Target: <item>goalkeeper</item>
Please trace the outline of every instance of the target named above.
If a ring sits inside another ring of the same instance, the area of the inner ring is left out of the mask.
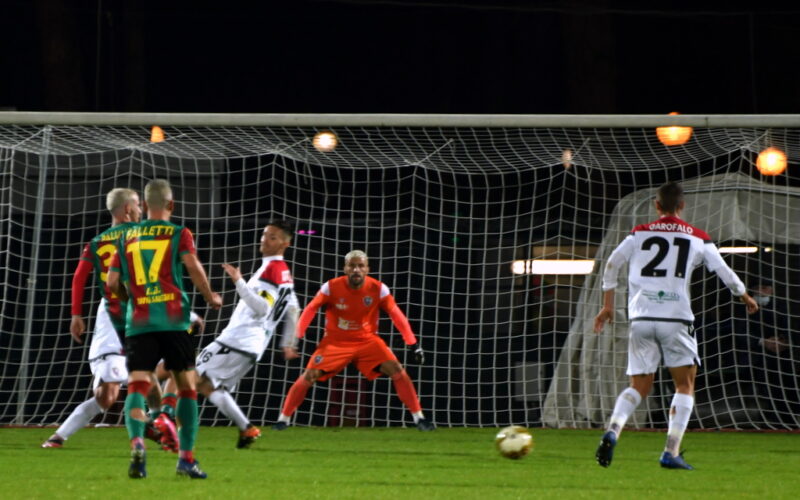
[[[326,282],[314,298],[303,310],[297,328],[297,337],[301,338],[320,307],[326,306],[325,335],[310,359],[303,374],[297,379],[288,392],[278,421],[273,425],[273,430],[285,430],[289,424],[291,417],[303,401],[310,387],[317,381],[324,381],[334,376],[352,362],[368,380],[374,380],[382,374],[390,377],[400,399],[408,408],[418,429],[422,431],[431,431],[435,429],[433,422],[425,418],[413,383],[395,355],[377,334],[379,309],[387,312],[408,346],[414,351],[417,360],[421,365],[424,361],[424,354],[413,333],[406,317],[397,305],[387,286],[379,281],[367,276],[369,272],[368,260],[364,251],[354,250],[345,255],[344,275]]]

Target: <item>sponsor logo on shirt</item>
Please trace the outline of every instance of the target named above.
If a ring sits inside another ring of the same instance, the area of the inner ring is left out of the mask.
[[[642,294],[644,296],[649,300],[656,303],[661,304],[668,302],[675,302],[680,300],[680,296],[676,293],[672,292],[666,292],[662,290],[657,292],[651,291],[643,291]]]

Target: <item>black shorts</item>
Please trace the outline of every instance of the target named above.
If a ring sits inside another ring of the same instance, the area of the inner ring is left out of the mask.
[[[160,359],[164,359],[166,369],[172,371],[184,371],[195,368],[195,354],[190,335],[185,331],[159,331],[130,336],[125,338],[126,365],[129,372],[136,371],[154,371]]]

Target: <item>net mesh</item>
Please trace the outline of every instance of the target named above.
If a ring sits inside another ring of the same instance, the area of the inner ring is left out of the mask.
[[[800,157],[800,134],[797,129],[697,128],[685,146],[664,147],[650,128],[335,127],[340,144],[331,152],[316,151],[310,139],[320,127],[164,127],[164,142],[151,143],[149,126],[0,126],[0,323],[0,399],[11,402],[0,409],[0,423],[32,425],[60,423],[78,403],[92,396],[87,344],[75,345],[69,334],[70,281],[84,243],[111,224],[104,206],[105,194],[116,186],[141,190],[152,177],[168,178],[179,202],[173,219],[191,228],[214,289],[222,292],[225,305],[219,312],[206,310],[201,296],[194,299],[195,310],[206,317],[206,330],[194,339],[200,349],[225,327],[238,297],[219,264],[233,262],[248,276],[259,266],[258,241],[264,225],[272,218],[295,220],[298,232],[287,254],[301,305],[308,302],[323,282],[341,274],[343,254],[358,247],[368,253],[373,276],[387,283],[427,353],[427,364],[417,367],[388,318],[381,319],[381,330],[416,384],[424,410],[440,426],[544,425],[578,427],[602,425],[625,382],[626,323],[622,312],[613,331],[597,338],[586,321],[600,308],[598,279],[603,260],[630,227],[656,217],[650,205],[654,188],[668,180],[705,182],[695,201],[711,200],[700,222],[686,218],[708,232],[719,246],[753,245],[757,253],[725,257],[751,290],[764,278],[773,288],[774,317],[750,322],[715,275],[697,271],[693,293],[703,365],[697,382],[697,411],[690,425],[707,428],[798,428],[797,370],[800,357],[796,320],[799,257],[798,174],[791,164],[784,175],[763,178],[753,167],[757,153],[768,146],[780,147],[790,159]],[[329,383],[316,384],[294,418],[297,425],[409,425],[411,420],[385,377],[369,383],[350,367]],[[303,360],[285,363],[275,341],[255,369],[242,382],[234,396],[253,422],[260,425],[276,420],[282,399],[321,337],[323,317],[316,318],[301,345]],[[543,258],[597,259],[591,275],[513,274],[512,261]],[[654,394],[631,421],[639,427],[664,427],[672,391],[667,377],[660,373]],[[202,424],[229,424],[207,401],[202,408]],[[90,332],[98,299],[87,290],[84,309]],[[119,424],[120,403],[97,421]]]

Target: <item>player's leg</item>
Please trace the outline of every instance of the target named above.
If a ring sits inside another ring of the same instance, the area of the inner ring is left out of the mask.
[[[85,427],[98,415],[108,410],[118,397],[120,384],[119,382],[101,382],[95,391],[95,396],[83,402],[76,408],[56,431],[42,446],[44,448],[59,448],[63,446],[63,443],[79,430]]]
[[[109,409],[113,403],[118,399],[120,384],[127,379],[128,374],[125,365],[125,360],[123,356],[110,355],[91,361],[91,369],[94,376],[93,382],[94,396],[80,404],[48,440],[42,444],[43,448],[61,448],[64,442],[76,432],[90,423],[93,418]]]
[[[680,469],[693,469],[683,459],[680,453],[680,445],[691,415],[694,405],[694,385],[699,362],[697,343],[690,325],[675,323],[660,322],[657,331],[658,340],[663,352],[664,363],[668,368],[672,376],[676,392],[670,405],[669,424],[664,452],[660,460],[662,467]]]
[[[351,346],[343,346],[328,342],[324,339],[319,345],[310,358],[303,373],[294,383],[288,392],[283,404],[278,420],[272,427],[275,430],[283,430],[287,428],[295,411],[299,408],[313,384],[319,381],[324,381],[334,376],[346,367],[354,358],[356,349]]]
[[[149,421],[145,429],[145,433],[146,437],[156,442],[163,450],[177,453],[179,448],[177,430],[174,420],[174,411],[164,411],[162,402],[163,402],[161,382],[164,378],[171,380],[170,373],[163,368],[163,360],[158,363],[155,371],[150,374],[151,382],[151,387],[147,399]]]
[[[305,399],[308,391],[317,380],[323,375],[323,371],[319,369],[307,368],[298,378],[294,383],[288,392],[283,404],[278,420],[272,427],[275,430],[284,430],[289,426],[292,416]]]
[[[661,353],[656,338],[656,324],[651,321],[635,321],[631,323],[628,347],[628,362],[627,373],[630,377],[630,386],[621,392],[618,396],[607,427],[597,448],[595,457],[598,464],[604,467],[610,466],[618,439],[627,421],[652,388],[655,373],[661,358]]]
[[[669,368],[675,385],[676,392],[673,397],[670,407],[668,431],[664,450],[660,462],[663,467],[692,470],[691,466],[684,461],[680,451],[680,446],[694,406],[694,382],[696,377],[697,365],[674,367]]]
[[[199,464],[195,458],[194,451],[199,425],[199,417],[197,401],[197,373],[195,369],[195,361],[194,350],[191,339],[188,333],[184,331],[161,332],[161,345],[165,368],[171,372],[177,387],[177,395],[176,416],[178,423],[178,430],[180,451],[176,471],[178,475],[198,479],[204,479],[208,476],[199,468]]]
[[[136,479],[146,477],[145,458],[145,446],[144,442],[145,428],[149,420],[146,411],[146,397],[151,384],[149,371],[132,369],[129,374],[128,387],[128,394],[125,401],[125,423],[129,435],[131,451],[131,462],[129,468],[129,477]]]
[[[129,478],[146,478],[144,437],[146,424],[149,420],[146,410],[146,399],[150,389],[151,381],[151,374],[160,358],[158,341],[155,333],[146,333],[138,335],[125,337],[126,363],[129,374],[128,379],[128,394],[125,401],[125,423],[129,434],[131,449],[131,462],[129,468]]]
[[[174,421],[175,417],[175,410],[177,403],[177,387],[169,371],[164,366],[163,359],[157,366],[155,373],[155,375],[159,382],[164,384],[161,393],[161,398],[159,404],[159,414],[165,414]]]
[[[421,407],[417,392],[411,379],[401,364],[396,359],[384,361],[378,366],[378,371],[388,376],[392,381],[395,389],[399,398],[409,410],[411,414],[415,424],[420,431],[428,431],[435,430],[435,425],[430,420],[426,419]]]
[[[255,365],[255,358],[230,349],[215,342],[211,342],[200,354],[196,360],[197,371],[199,375],[198,392],[206,397],[224,415],[236,424],[239,430],[236,448],[247,448],[259,438],[261,434],[260,430],[252,424],[233,398],[232,394],[241,379]]]

